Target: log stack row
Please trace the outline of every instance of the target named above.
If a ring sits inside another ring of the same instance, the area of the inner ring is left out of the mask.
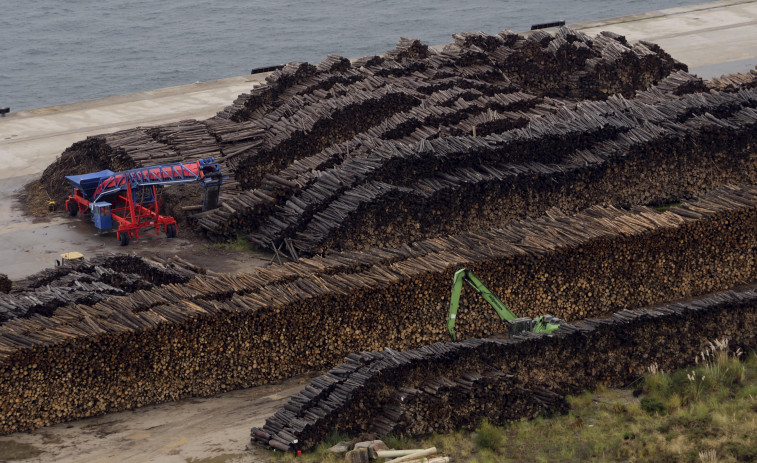
[[[497,424],[540,416],[547,416],[568,411],[568,405],[564,396],[541,388],[530,389],[519,383],[515,377],[495,370],[481,372],[470,370],[462,373],[460,377],[450,378],[439,376],[428,379],[417,388],[405,387],[396,391],[381,407],[381,413],[372,420],[369,431],[382,436],[416,437],[433,433],[449,433],[459,429],[475,429],[483,418]]]
[[[262,428],[251,428],[252,442],[282,450],[311,449],[334,430],[357,436],[368,431],[384,435],[420,436],[439,431],[474,427],[483,417],[499,424],[532,416],[540,410],[559,411],[565,407],[560,395],[603,385],[614,387],[624,386],[645,373],[653,363],[666,372],[689,365],[714,339],[728,339],[732,349],[752,350],[757,346],[757,331],[747,328],[757,321],[757,290],[752,288],[656,308],[619,312],[607,318],[583,321],[562,327],[550,335],[529,333],[509,339],[474,339],[453,343],[440,343],[402,352],[389,349],[351,354],[340,364],[322,376],[316,378],[271,417]]]
[[[0,423],[1,432],[29,429],[52,423],[196,395],[204,395],[261,384],[334,365],[348,353],[384,348],[409,349],[448,339],[445,328],[451,275],[460,267],[469,267],[518,314],[533,316],[550,312],[569,321],[727,289],[754,281],[757,274],[754,258],[757,247],[757,191],[755,187],[726,187],[663,212],[643,207],[628,210],[596,206],[573,216],[552,209],[543,217],[516,222],[504,228],[431,239],[400,247],[337,253],[269,267],[250,274],[201,277],[110,298],[90,305],[82,303],[58,308],[52,316],[36,316],[8,321],[0,329]],[[505,327],[479,298],[465,292],[459,313],[457,331],[461,339],[504,332]],[[463,372],[437,374],[457,382]]]
[[[407,129],[409,121],[420,125],[415,131],[440,132],[422,123],[444,112],[445,106],[417,109],[400,113],[363,135],[304,159],[274,175],[269,174],[260,187],[231,205],[230,209],[198,215],[199,226],[212,234],[232,236],[240,230],[255,229],[250,238],[265,245],[291,239],[300,254],[320,253],[325,250],[394,245],[431,236],[503,224],[514,217],[536,216],[555,204],[569,211],[587,207],[598,199],[623,205],[665,203],[696,194],[729,181],[754,182],[755,168],[750,159],[755,128],[754,111],[757,94],[753,89],[730,92],[679,94],[681,89],[699,89],[702,81],[680,71],[630,100],[617,96],[601,102],[586,102],[541,113],[542,104],[507,120],[500,118],[501,113],[481,113],[459,123],[498,124],[509,121],[530,121],[526,127],[484,137],[458,136],[404,143],[375,139]],[[491,109],[494,99],[501,106],[535,103],[526,93],[509,94],[507,104],[502,98],[484,97],[471,100]],[[472,105],[464,101],[449,111],[468,111]],[[438,95],[439,101],[460,91]]]
[[[465,166],[463,158],[512,158],[529,152],[531,147],[538,153],[539,141],[530,147],[516,141],[463,138],[425,142],[404,149],[374,150],[366,163],[362,158],[333,168],[276,211],[251,237],[262,242],[278,242],[290,237],[300,253],[319,253],[329,249],[350,249],[392,245],[447,233],[502,225],[515,218],[538,215],[554,205],[572,211],[586,207],[598,199],[621,205],[666,203],[731,181],[754,182],[757,176],[751,157],[757,120],[754,108],[746,106],[722,121],[711,114],[694,116],[682,124],[668,123],[658,126],[648,124],[620,131],[617,136],[606,139],[600,134],[587,146],[568,153],[554,149],[545,151],[561,158],[558,164],[545,164],[535,160],[518,160]],[[612,131],[610,119],[597,118],[604,134]],[[588,129],[578,137],[591,141],[594,134]],[[411,178],[415,172],[433,172],[430,176]],[[722,145],[728,139],[728,152]],[[755,104],[754,93],[749,104]]]
[[[334,430],[335,418],[339,423],[339,430],[357,435],[367,431],[381,436],[416,437],[433,433],[448,433],[458,429],[474,429],[484,417],[497,424],[543,415],[550,415],[567,411],[568,406],[564,396],[541,388],[527,389],[513,376],[494,369],[470,370],[464,371],[455,379],[436,375],[437,371],[425,371],[432,376],[414,384],[403,376],[411,368],[416,375],[418,361],[432,361],[425,352],[418,351],[398,352],[388,349],[382,352],[365,352],[347,357],[344,364],[315,379],[281,409],[268,419],[263,428],[251,428],[252,443],[285,451],[312,448],[324,437],[323,430]],[[364,388],[376,392],[376,381],[385,381],[384,390],[380,393],[383,402],[364,400],[363,403],[379,407],[360,417],[348,415],[356,411],[350,408],[355,395],[365,396]],[[436,353],[435,361],[443,361],[449,351],[439,344],[428,347]],[[383,374],[388,375],[380,379],[374,377]],[[390,378],[396,379],[399,383],[392,383]]]
[[[707,87],[716,90],[731,90],[743,88],[753,88],[757,86],[757,66],[748,73],[738,73],[721,76],[717,78],[714,78],[707,82]]]
[[[105,299],[107,295],[124,295],[124,291],[107,284],[91,280],[89,275],[73,272],[70,276],[76,278],[71,282],[71,286],[45,286],[26,291],[22,295],[14,294],[0,294],[0,324],[19,318],[27,318],[37,314],[50,317],[58,307],[70,304],[85,304],[92,305]]]
[[[265,180],[291,164],[345,142],[365,146],[365,139],[406,143],[479,131],[483,134],[498,133],[524,126],[530,117],[520,112],[528,109],[533,117],[553,112],[566,103],[551,98],[603,99],[612,94],[630,95],[685,67],[651,44],[629,45],[624,38],[609,33],[592,38],[564,27],[553,36],[544,33],[525,37],[504,30],[500,35],[457,34],[454,42],[437,51],[415,40],[403,39],[383,57],[371,56],[353,62],[332,54],[316,67],[306,63],[292,63],[266,77],[266,83],[239,97],[232,105],[206,121],[185,121],[153,127],[142,127],[86,139],[73,145],[44,173],[41,182],[53,200],[61,203],[69,192],[63,176],[107,168],[116,171],[134,167],[213,156],[222,163],[225,172],[233,173],[235,180],[224,186],[224,198],[230,205],[192,221],[207,234],[224,238],[255,228],[257,220],[247,218],[281,205],[277,197],[248,191],[265,186]],[[265,207],[270,196],[276,201]],[[338,156],[326,162],[340,161]],[[86,163],[77,162],[84,156]]]

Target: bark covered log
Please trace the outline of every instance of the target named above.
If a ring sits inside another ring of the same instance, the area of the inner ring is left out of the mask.
[[[549,312],[570,321],[722,290],[756,281],[757,192],[754,187],[727,187],[663,212],[639,207],[628,210],[597,206],[573,216],[553,210],[539,219],[524,220],[501,229],[436,238],[401,247],[338,253],[265,268],[252,274],[195,276],[185,283],[165,285],[95,302],[59,307],[49,318],[41,315],[8,321],[0,327],[0,393],[7,399],[0,404],[0,429],[6,432],[170,400],[262,384],[294,375],[331,367],[349,353],[383,348],[410,349],[449,339],[445,329],[451,274],[460,267],[469,267],[518,314],[533,316]],[[480,300],[467,292],[461,300],[457,329],[461,339],[500,333],[506,328]],[[456,380],[461,373],[436,375]],[[617,339],[628,339],[619,330]]]

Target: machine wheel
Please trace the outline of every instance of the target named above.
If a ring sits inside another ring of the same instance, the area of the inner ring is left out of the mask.
[[[176,237],[176,228],[175,224],[168,224],[166,227],[166,237],[168,238],[172,238]]]
[[[120,246],[125,246],[129,244],[129,236],[127,232],[120,232],[119,235]]]
[[[76,216],[78,213],[78,203],[75,203],[77,202],[72,200],[67,202],[67,210],[70,216]]]

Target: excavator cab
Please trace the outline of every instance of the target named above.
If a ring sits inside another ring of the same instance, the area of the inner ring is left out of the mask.
[[[525,332],[532,331],[533,326],[535,321],[528,317],[520,317],[522,318],[517,318],[508,322],[508,329],[510,336],[511,336]]]

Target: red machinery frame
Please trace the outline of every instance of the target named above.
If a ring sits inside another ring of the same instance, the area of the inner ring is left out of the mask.
[[[160,204],[155,185],[151,186],[154,210],[134,201],[134,191],[127,182],[126,195],[118,194],[118,201],[111,210],[113,220],[119,224],[117,232],[117,239],[122,242],[132,239],[138,239],[142,236],[159,236],[161,228],[168,238],[175,237],[177,230],[177,222],[173,217],[159,215]],[[154,233],[141,233],[142,229],[154,227]],[[122,239],[124,232],[127,237]]]
[[[151,207],[146,207],[141,203],[135,201],[135,189],[131,188],[131,183],[127,182],[124,193],[119,193],[116,201],[111,210],[111,217],[119,225],[115,236],[124,246],[132,239],[138,239],[144,236],[159,236],[162,230],[168,239],[176,236],[178,226],[176,221],[173,217],[160,215],[160,202],[155,185],[140,188],[150,188],[152,197],[149,203]],[[73,216],[72,207],[76,207],[78,213],[88,213],[91,202],[83,197],[81,190],[74,188],[73,193],[66,202],[66,208]],[[154,232],[144,234],[143,229],[154,227]]]
[[[99,221],[103,215],[92,217],[99,229],[112,230],[117,225],[116,236],[122,245],[127,245],[130,239],[138,239],[143,236],[159,236],[162,230],[168,238],[176,237],[177,223],[173,217],[160,215],[160,202],[157,186],[191,182],[202,182],[206,192],[206,198],[203,202],[203,211],[205,208],[208,188],[220,188],[223,177],[220,171],[220,166],[211,158],[196,161],[145,167],[119,173],[114,173],[108,170],[94,173],[67,177],[73,184],[73,192],[66,201],[66,208],[71,216],[97,209],[98,204],[110,205],[110,216],[107,221]],[[116,194],[113,204],[96,202],[101,198],[111,197]],[[147,228],[153,228],[154,232],[144,233]],[[134,197],[140,195],[139,199]]]

